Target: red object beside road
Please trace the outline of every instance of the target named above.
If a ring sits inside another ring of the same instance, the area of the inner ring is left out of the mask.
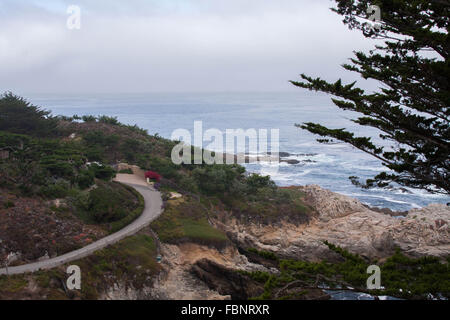
[[[157,181],[158,183],[161,179],[163,177],[159,174],[155,172],[151,171],[147,171],[145,174],[145,178],[153,179]]]

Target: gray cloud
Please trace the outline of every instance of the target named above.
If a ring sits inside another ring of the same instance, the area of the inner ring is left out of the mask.
[[[370,48],[373,44],[357,32],[349,31],[341,22],[341,17],[328,10],[333,2],[324,0],[226,0],[116,1],[108,0],[88,1],[45,1],[3,0],[0,7],[0,90],[11,90],[15,92],[133,92],[166,91],[273,91],[296,90],[287,82],[303,72],[332,79],[342,77],[347,80],[355,79],[355,75],[344,72],[340,65],[348,60],[354,50]],[[78,4],[82,9],[82,29],[71,31],[66,28],[67,10],[68,4]]]

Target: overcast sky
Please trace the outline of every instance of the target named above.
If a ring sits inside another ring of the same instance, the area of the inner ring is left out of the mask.
[[[358,79],[355,75],[345,71],[339,66],[352,56],[352,50],[367,50],[374,45],[357,31],[350,31],[341,22],[341,17],[329,10],[335,1],[322,0],[88,0],[0,0],[0,91],[11,90],[18,93],[166,92],[243,91],[281,91],[296,90],[288,82],[302,72],[335,80],[340,77],[347,80]],[[69,30],[66,26],[68,5],[78,5],[81,9],[81,30]]]

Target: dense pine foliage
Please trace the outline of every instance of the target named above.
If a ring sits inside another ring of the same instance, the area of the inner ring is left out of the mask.
[[[388,170],[367,181],[363,186],[368,187],[374,186],[385,187],[394,182],[401,185],[425,189],[435,192],[450,193],[450,187],[450,130],[449,121],[450,89],[449,78],[450,72],[449,59],[450,43],[448,37],[450,22],[450,2],[446,0],[425,1],[421,0],[407,1],[379,0],[375,1],[359,0],[335,0],[338,6],[332,10],[344,17],[343,22],[351,29],[360,29],[367,38],[381,39],[384,45],[377,45],[368,53],[356,52],[350,63],[342,65],[346,70],[358,73],[362,78],[376,80],[381,84],[379,92],[368,92],[355,86],[357,82],[345,84],[340,80],[332,83],[302,74],[303,82],[291,81],[298,87],[324,92],[336,96],[333,101],[340,109],[358,112],[360,116],[352,121],[360,125],[372,127],[380,130],[380,136],[386,143],[376,143],[369,137],[360,137],[342,128],[329,128],[317,123],[304,123],[297,126],[326,138],[317,141],[327,142],[332,138],[345,142],[381,160]],[[370,5],[377,5],[381,11],[381,20],[378,28],[372,28],[367,20],[373,12],[367,10]],[[361,184],[356,177],[350,177],[354,183]]]

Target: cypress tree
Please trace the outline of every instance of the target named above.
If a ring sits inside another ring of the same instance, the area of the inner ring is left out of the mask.
[[[381,85],[376,92],[368,92],[356,86],[356,82],[345,84],[340,79],[335,82],[331,82],[301,74],[301,81],[290,81],[296,86],[333,95],[332,101],[339,109],[354,111],[359,115],[351,120],[359,125],[377,128],[384,143],[374,143],[373,137],[359,136],[343,128],[329,128],[317,123],[305,123],[295,125],[323,137],[319,142],[328,142],[333,139],[345,142],[379,159],[389,169],[362,183],[357,177],[350,177],[353,183],[367,188],[376,186],[385,187],[395,183],[405,186],[446,194],[450,194],[450,159],[449,155],[450,143],[449,114],[450,97],[449,90],[449,33],[450,1],[444,0],[410,0],[406,1],[392,0],[369,1],[365,0],[335,0],[336,6],[332,10],[343,17],[343,22],[351,29],[358,29],[368,38],[382,40],[368,52],[355,52],[349,63],[342,65],[345,70],[358,73],[363,79],[374,79]],[[381,18],[377,27],[371,25],[373,13],[372,6],[379,6]]]

